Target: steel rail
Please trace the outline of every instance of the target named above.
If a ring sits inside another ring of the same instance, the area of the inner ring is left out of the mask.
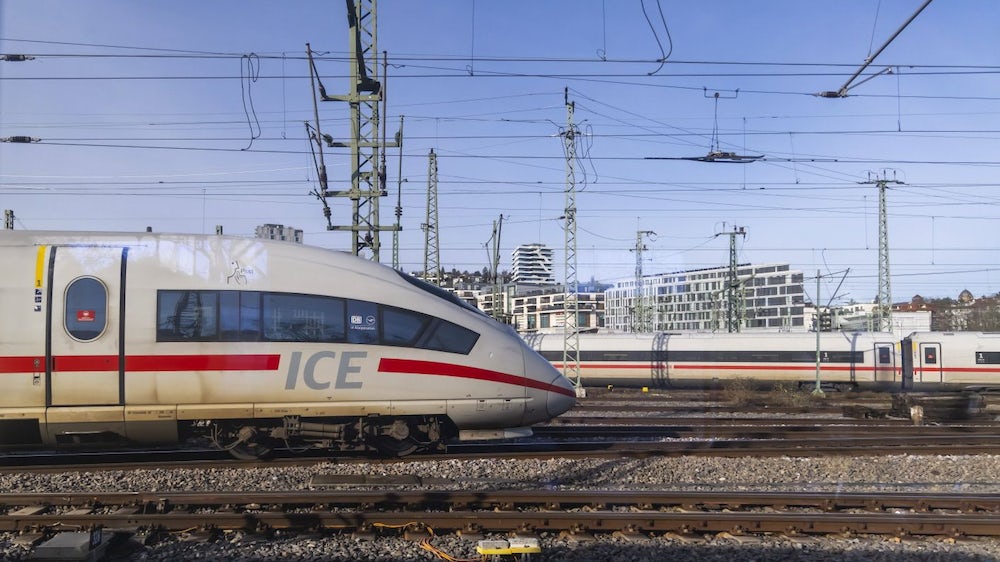
[[[490,492],[331,492],[168,494],[145,493],[104,495],[8,494],[0,496],[6,514],[0,515],[0,531],[52,528],[103,528],[117,530],[241,529],[260,532],[277,529],[370,531],[377,528],[477,529],[487,531],[665,532],[806,533],[841,533],[905,535],[1000,536],[1000,494],[983,495],[838,493],[834,494],[646,492],[588,491],[508,491]],[[769,507],[784,510],[779,513],[762,510]],[[867,510],[862,513],[844,513],[856,509]]]

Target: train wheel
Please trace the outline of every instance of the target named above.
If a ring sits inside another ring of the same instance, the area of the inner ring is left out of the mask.
[[[267,457],[272,453],[274,448],[269,439],[261,435],[256,428],[248,426],[243,426],[236,434],[237,440],[224,448],[234,457],[241,460],[259,460]]]
[[[405,419],[396,419],[385,425],[375,427],[376,433],[369,436],[368,444],[384,456],[393,456],[400,457],[408,455],[420,448],[420,442],[413,437],[413,429]]]
[[[387,435],[380,435],[374,441],[373,446],[379,453],[385,456],[392,456],[401,457],[406,456],[416,451],[421,446],[416,441],[409,437],[400,439]]]

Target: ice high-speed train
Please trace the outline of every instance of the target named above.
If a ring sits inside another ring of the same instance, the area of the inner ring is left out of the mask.
[[[575,387],[516,334],[453,296],[397,271],[348,254],[288,243],[226,236],[1,231],[0,246],[0,448],[29,445],[169,443],[199,436],[240,457],[261,456],[277,446],[376,450],[395,455],[435,448],[451,438],[485,439],[530,434],[530,426],[563,413],[575,404]]]
[[[751,379],[766,383],[788,383],[807,386],[816,384],[816,333],[664,333],[642,334],[610,333],[579,334],[580,377],[585,386],[707,387],[738,378]],[[890,390],[922,390],[1000,387],[1000,334],[975,332],[916,332],[904,338],[898,338],[889,333],[849,332],[822,332],[820,336],[819,368],[821,385],[842,388],[872,388]],[[563,367],[564,337],[560,334],[531,334],[525,337],[529,344],[559,369]]]

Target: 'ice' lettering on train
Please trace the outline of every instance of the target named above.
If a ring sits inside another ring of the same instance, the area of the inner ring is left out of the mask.
[[[367,359],[367,352],[359,351],[346,351],[341,353],[333,385],[334,389],[362,389],[363,382],[355,380],[348,380],[348,376],[362,372],[360,366],[351,363],[355,359]],[[337,352],[329,351],[319,351],[309,356],[302,368],[302,380],[309,389],[316,390],[327,390],[331,385],[330,380],[317,380],[316,375],[317,364],[324,359],[336,360]],[[285,386],[286,390],[296,390],[302,356],[302,352],[292,352]]]

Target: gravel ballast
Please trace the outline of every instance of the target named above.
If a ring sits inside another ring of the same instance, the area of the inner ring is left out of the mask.
[[[152,492],[297,491],[313,489],[313,477],[325,475],[412,475],[436,484],[419,489],[443,488],[487,491],[544,487],[556,489],[763,491],[799,490],[803,491],[850,492],[879,491],[989,493],[999,492],[1000,455],[949,456],[898,455],[863,457],[781,457],[765,458],[681,457],[672,458],[439,460],[390,463],[322,463],[311,466],[240,469],[152,469],[125,471],[14,473],[0,475],[0,493],[62,492]],[[595,541],[575,542],[553,535],[542,534],[543,554],[532,556],[532,561],[565,560],[687,560],[739,562],[745,560],[1000,560],[1000,540],[986,539],[950,544],[934,538],[898,542],[886,537],[818,538],[795,543],[784,537],[755,537],[740,540],[722,535],[691,543],[672,537],[654,537],[632,542],[608,535],[598,535]],[[111,560],[315,561],[324,560],[437,560],[417,543],[388,535],[366,542],[348,534],[287,535],[267,538],[240,532],[226,532],[208,543],[177,534],[144,546],[136,541]],[[456,558],[476,558],[474,542],[451,534],[432,538],[432,545]],[[31,550],[14,544],[12,534],[0,534],[0,556],[5,560],[28,560]]]

